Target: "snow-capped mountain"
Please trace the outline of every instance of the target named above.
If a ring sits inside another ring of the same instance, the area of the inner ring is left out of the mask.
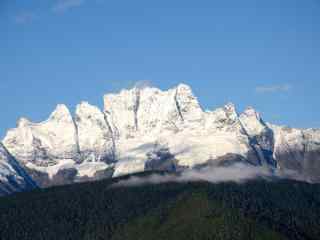
[[[37,187],[36,183],[35,183],[20,165],[10,154],[1,142],[0,145],[0,196],[3,195],[15,192],[30,190]]]
[[[174,88],[164,91],[153,87],[135,88],[128,90],[123,90],[117,94],[108,94],[104,96],[104,107],[103,111],[85,102],[78,105],[73,117],[65,105],[58,105],[47,121],[39,123],[33,123],[23,118],[18,123],[17,128],[9,130],[2,143],[39,185],[46,186],[121,175],[148,170],[159,169],[178,171],[187,168],[194,168],[209,165],[217,165],[232,161],[242,161],[250,164],[272,168],[295,170],[312,180],[319,181],[320,165],[320,130],[311,129],[301,130],[277,126],[265,123],[257,112],[251,106],[238,116],[234,105],[230,103],[213,111],[204,111],[189,86],[181,84]]]

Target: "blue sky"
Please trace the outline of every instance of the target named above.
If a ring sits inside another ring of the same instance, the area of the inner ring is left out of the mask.
[[[165,89],[182,82],[191,85],[204,108],[212,109],[231,101],[237,105],[239,113],[249,104],[261,112],[266,121],[298,127],[320,127],[319,99],[320,78],[320,0],[270,0],[266,1],[238,0],[215,1],[165,0],[158,1],[56,0],[1,0],[0,5],[0,94],[1,115],[0,124],[0,137],[9,128],[14,127],[19,117],[24,116],[34,121],[45,120],[58,103],[64,103],[72,109],[81,101],[85,100],[102,107],[102,95],[107,92],[113,92],[142,80],[151,81],[153,85]]]

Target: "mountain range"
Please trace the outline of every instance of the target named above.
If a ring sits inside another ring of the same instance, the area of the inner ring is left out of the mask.
[[[83,101],[77,107],[73,115],[64,104],[58,105],[46,122],[34,123],[25,118],[19,120],[16,128],[9,130],[0,145],[0,195],[40,187],[46,187],[119,176],[146,171],[160,170],[176,172],[207,167],[226,166],[239,162],[250,165],[280,171],[294,171],[307,181],[320,182],[320,129],[298,129],[266,123],[255,109],[248,107],[243,113],[238,113],[234,105],[230,103],[213,111],[204,110],[188,85],[181,84],[176,87],[165,91],[152,87],[137,87],[114,94],[104,95],[104,110]]]

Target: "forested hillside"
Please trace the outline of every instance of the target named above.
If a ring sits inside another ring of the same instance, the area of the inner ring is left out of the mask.
[[[320,185],[285,180],[277,181],[256,180],[241,184],[233,183],[227,183],[213,184],[204,182],[184,183],[167,183],[156,185],[143,185],[132,187],[110,187],[117,179],[89,183],[85,183],[21,193],[6,197],[0,198],[0,239],[10,240],[19,239],[47,239],[82,239],[91,240],[114,239],[135,239],[140,240],[175,239],[228,239],[232,240],[239,239],[286,239],[290,240],[299,239],[320,239]],[[148,174],[144,173],[142,177]]]

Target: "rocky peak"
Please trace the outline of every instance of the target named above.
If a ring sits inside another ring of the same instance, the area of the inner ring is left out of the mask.
[[[267,127],[265,123],[262,120],[260,115],[255,109],[251,107],[247,107],[243,113],[241,113],[239,118],[244,128],[249,135],[252,136],[260,135]]]
[[[111,123],[117,126],[117,130],[118,134],[127,138],[132,138],[138,130],[137,112],[138,114],[140,99],[140,88],[132,88],[134,89],[127,90],[127,89],[123,90],[118,94],[108,94],[104,96],[104,110],[109,119]]]
[[[55,109],[47,120],[39,123],[33,123],[23,119],[18,122],[18,127],[9,131],[3,141],[6,147],[14,157],[22,162],[33,162],[40,165],[46,165],[58,162],[59,159],[68,158],[72,158],[73,156],[77,156],[78,151],[76,137],[76,128],[71,115],[67,107],[60,103]]]
[[[94,117],[98,115],[102,115],[103,117],[102,113],[99,108],[95,106],[90,104],[87,102],[84,101],[82,102],[76,106],[75,116],[78,117],[82,117],[89,118]]]
[[[235,105],[232,103],[227,103],[226,105],[213,111],[207,111],[205,114],[205,129],[210,130],[217,131],[221,131],[221,130],[230,132],[231,131],[237,131],[239,130],[241,126],[239,126],[238,115],[236,111]]]
[[[68,122],[72,121],[72,116],[69,110],[66,105],[62,104],[58,104],[55,109],[51,114],[48,120],[49,121],[58,121],[56,122],[64,121]]]
[[[121,135],[127,138],[132,138],[138,134],[143,134],[158,131],[162,128],[163,129],[176,131],[197,125],[202,119],[203,112],[197,99],[193,94],[191,88],[185,84],[181,84],[176,87],[165,91],[153,87],[135,88],[128,90],[123,90],[118,94],[107,94],[104,98],[104,109],[109,118],[112,120],[113,125],[116,125]]]
[[[184,121],[187,128],[188,127],[192,127],[194,123],[195,124],[199,124],[202,119],[203,115],[203,111],[199,103],[197,98],[194,95],[191,88],[187,85],[183,84],[179,84],[175,89],[175,97],[174,95],[175,100],[176,108],[182,121]]]
[[[238,118],[238,115],[236,111],[235,105],[232,103],[227,103],[224,107],[225,112],[227,117],[230,119],[235,120]]]
[[[180,84],[175,87],[175,89],[180,93],[178,94],[188,95],[192,95],[193,97],[192,89],[189,85],[182,83],[180,83]]]
[[[25,127],[29,125],[30,123],[30,121],[26,118],[22,118],[24,117],[20,118],[17,122],[17,126],[18,128],[23,127]]]
[[[241,114],[244,116],[250,118],[254,118],[260,121],[261,120],[261,116],[260,115],[253,107],[249,106],[244,110],[245,111]]]
[[[197,98],[193,93],[191,87],[185,84],[180,84],[174,89],[176,92],[176,96],[175,96],[179,102],[181,106],[186,107],[187,104],[191,104],[192,106],[197,108],[201,108]],[[168,91],[170,91],[169,89]]]
[[[259,113],[252,107],[247,107],[243,113],[241,114],[239,118],[244,130],[249,137],[252,147],[255,151],[261,164],[267,166],[272,166],[276,168],[277,164],[273,157],[273,152],[275,144],[274,137],[274,133],[272,129],[263,121]]]

